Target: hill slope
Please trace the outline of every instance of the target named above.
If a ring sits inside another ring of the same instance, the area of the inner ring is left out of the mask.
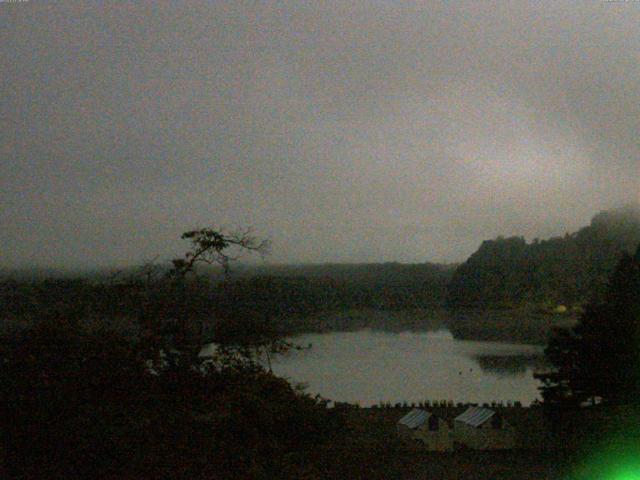
[[[602,294],[608,277],[623,252],[633,253],[640,242],[640,207],[625,207],[619,209],[602,212],[593,217],[591,224],[572,234],[543,241],[526,242],[523,237],[499,238],[483,242],[477,251],[456,270],[450,283],[447,298],[447,306],[454,309],[469,308],[479,309],[500,308],[514,308],[532,306],[551,308],[556,305],[576,306]]]

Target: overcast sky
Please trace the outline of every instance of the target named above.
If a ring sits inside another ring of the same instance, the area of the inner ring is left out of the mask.
[[[183,252],[180,232],[199,226],[253,226],[255,233],[273,240],[270,262],[463,261],[484,240],[501,234],[545,238],[578,229],[600,210],[640,200],[640,2],[316,2],[30,2],[0,2],[0,74],[2,93],[0,119],[0,264],[80,267],[130,264]]]

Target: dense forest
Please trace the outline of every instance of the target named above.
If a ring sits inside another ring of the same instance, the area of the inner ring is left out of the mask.
[[[545,352],[555,369],[536,376],[544,382],[542,390],[544,400],[549,407],[572,408],[585,402],[594,403],[628,404],[637,402],[640,391],[640,372],[637,367],[640,361],[640,245],[634,255],[623,254],[610,278],[603,300],[590,302],[576,324],[570,328],[555,330]]]
[[[28,323],[54,314],[71,318],[138,318],[143,310],[167,318],[198,317],[214,329],[215,319],[235,315],[241,306],[243,316],[251,312],[273,319],[281,319],[289,332],[332,328],[332,323],[326,321],[326,314],[365,311],[397,312],[411,310],[438,312],[445,306],[451,310],[457,327],[472,326],[479,322],[459,316],[465,311],[500,310],[520,311],[525,308],[532,315],[559,314],[558,306],[565,306],[569,313],[603,294],[608,278],[623,252],[633,252],[640,242],[640,209],[628,207],[599,213],[592,220],[590,225],[566,236],[528,243],[521,237],[499,238],[486,241],[461,265],[383,263],[377,264],[257,265],[236,265],[226,276],[221,269],[207,266],[178,287],[166,276],[167,268],[153,265],[116,272],[94,272],[82,276],[51,271],[17,272],[4,271],[0,277],[0,318],[5,324]],[[501,331],[513,321],[506,317],[499,322]],[[324,315],[321,326],[310,318]],[[542,320],[531,325],[533,331],[547,321]],[[344,322],[339,318],[335,324],[345,328]],[[530,331],[525,337],[535,337]],[[541,332],[541,342],[547,333]]]
[[[28,321],[50,315],[53,310],[62,315],[74,317],[123,318],[137,317],[140,310],[162,312],[163,316],[176,317],[186,314],[180,310],[188,308],[190,315],[209,319],[230,314],[241,305],[243,310],[249,310],[280,318],[303,317],[322,312],[354,309],[399,310],[406,309],[439,308],[444,300],[448,283],[453,273],[453,267],[430,264],[408,265],[390,263],[362,265],[328,265],[259,267],[238,266],[226,277],[217,269],[202,269],[197,276],[178,288],[164,276],[163,269],[141,269],[110,277],[98,276],[91,278],[52,278],[46,279],[9,276],[0,282],[0,301],[3,319]]]
[[[528,244],[523,237],[513,237],[484,241],[476,252],[464,263],[457,268],[448,289],[447,306],[453,309],[505,309],[533,307],[537,309],[550,311],[560,306],[578,309],[590,300],[600,298],[604,293],[608,278],[623,253],[633,253],[640,242],[640,208],[626,207],[599,213],[593,217],[591,224],[572,234],[541,241],[537,239]]]

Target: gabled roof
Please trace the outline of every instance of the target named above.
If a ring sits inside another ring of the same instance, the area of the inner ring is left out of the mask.
[[[416,429],[423,425],[429,418],[432,414],[429,412],[419,409],[413,409],[399,420],[398,423],[406,426],[411,429]]]
[[[494,411],[486,408],[478,407],[470,407],[463,413],[453,420],[456,421],[461,422],[474,427],[478,427],[483,424],[496,414]]]

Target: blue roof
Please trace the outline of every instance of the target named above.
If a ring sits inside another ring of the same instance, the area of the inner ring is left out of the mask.
[[[488,420],[495,415],[495,412],[492,410],[480,407],[470,407],[463,413],[453,420],[464,423],[474,427],[478,427],[483,424]]]
[[[432,414],[428,412],[420,409],[413,409],[399,420],[398,423],[406,426],[411,429],[416,429],[422,425],[428,420],[431,415]]]

